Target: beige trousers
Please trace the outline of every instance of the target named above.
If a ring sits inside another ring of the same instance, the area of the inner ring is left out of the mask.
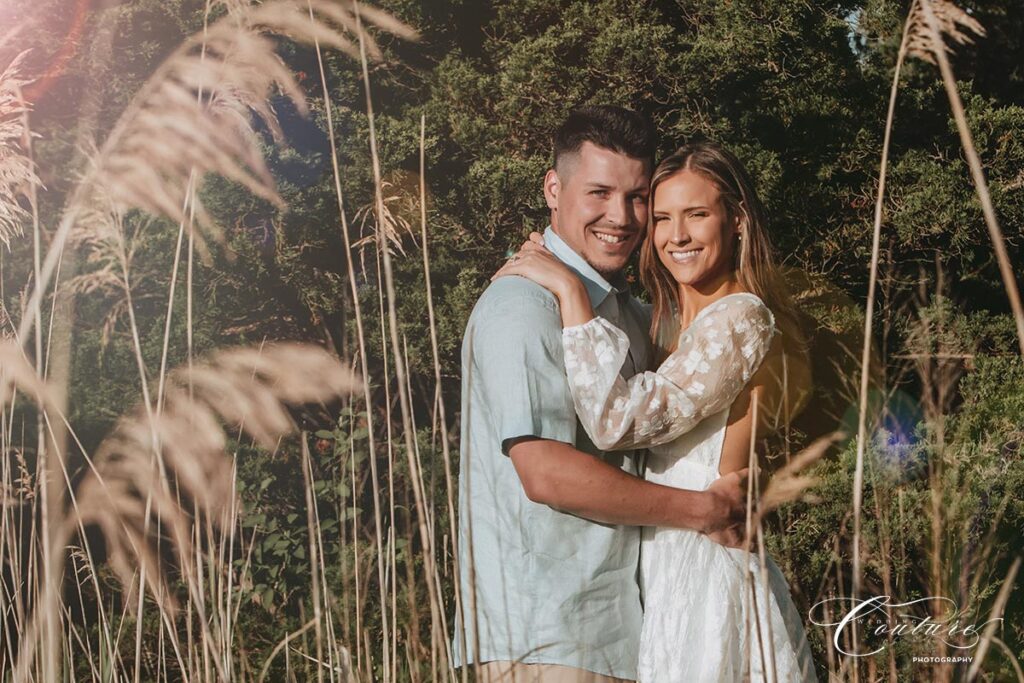
[[[480,683],[633,683],[627,680],[556,664],[536,664],[502,661],[492,661],[480,665]]]

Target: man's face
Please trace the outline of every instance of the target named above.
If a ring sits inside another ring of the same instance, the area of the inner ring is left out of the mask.
[[[643,161],[585,142],[578,153],[560,160],[559,168],[550,170],[545,179],[545,196],[551,212],[552,228],[563,240],[598,272],[608,277],[623,269],[633,250],[643,238],[648,216],[649,170]]]

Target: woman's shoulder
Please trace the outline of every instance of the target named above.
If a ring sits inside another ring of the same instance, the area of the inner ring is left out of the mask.
[[[703,325],[711,325],[720,320],[731,326],[737,326],[741,331],[751,324],[757,324],[773,331],[775,327],[775,319],[774,315],[763,299],[757,295],[749,292],[735,292],[724,296],[708,305],[698,313],[694,320],[695,323],[703,318]]]

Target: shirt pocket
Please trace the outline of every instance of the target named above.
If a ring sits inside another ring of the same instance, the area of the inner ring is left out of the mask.
[[[524,515],[525,526],[523,533],[528,550],[531,554],[559,560],[571,559],[586,551],[589,530],[584,526],[592,523],[569,514],[558,512],[547,506],[539,504],[531,504]]]

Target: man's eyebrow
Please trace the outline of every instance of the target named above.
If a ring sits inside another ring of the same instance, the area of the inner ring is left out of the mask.
[[[610,190],[614,189],[614,186],[595,181],[589,181],[584,183],[585,187],[599,189]],[[649,186],[645,183],[644,185],[638,186],[626,192],[628,194],[640,194],[649,192]]]

